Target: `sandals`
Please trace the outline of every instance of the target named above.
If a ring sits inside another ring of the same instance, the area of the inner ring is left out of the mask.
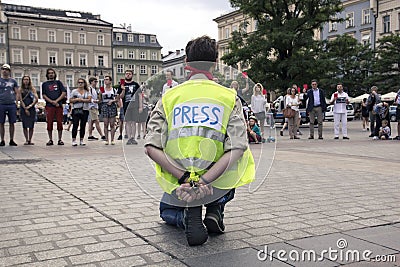
[[[56,144],[60,145],[64,145],[64,142],[62,140],[58,140],[58,143]]]
[[[54,145],[53,141],[51,140],[49,140],[46,144],[46,146],[50,146]]]

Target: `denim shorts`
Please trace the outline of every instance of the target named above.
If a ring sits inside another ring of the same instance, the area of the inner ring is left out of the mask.
[[[17,112],[17,108],[15,104],[0,104],[0,123],[3,124],[5,123],[6,114],[8,117],[8,122],[11,123],[16,123],[17,115],[16,117]]]

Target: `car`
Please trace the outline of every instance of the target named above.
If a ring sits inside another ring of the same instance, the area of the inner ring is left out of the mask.
[[[347,114],[347,120],[349,121],[354,120],[355,116],[355,112],[353,107],[351,104],[347,104],[346,106]],[[329,105],[327,108],[327,109],[324,116],[324,120],[329,121],[334,119],[333,114],[333,109],[334,105]]]
[[[45,108],[46,104],[45,100],[41,99],[39,99],[37,105],[36,103],[37,120],[40,121],[46,121],[46,115]]]
[[[396,112],[397,106],[390,106],[389,111],[389,115],[391,123],[392,122],[396,122]]]

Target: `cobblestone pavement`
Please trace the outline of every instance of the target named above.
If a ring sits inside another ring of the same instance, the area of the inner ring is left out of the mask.
[[[249,187],[239,188],[234,200],[227,205],[225,222],[227,231],[224,235],[210,237],[206,244],[198,247],[187,246],[183,231],[166,225],[159,219],[158,204],[158,189],[150,162],[143,152],[143,140],[139,140],[139,146],[124,147],[119,140],[116,146],[106,146],[100,141],[91,141],[84,147],[72,147],[70,133],[64,131],[65,146],[46,147],[47,137],[44,123],[38,123],[34,137],[35,146],[23,146],[21,124],[16,126],[18,147],[0,147],[0,266],[129,266],[142,265],[165,266],[301,266],[336,266],[342,264],[353,266],[400,266],[400,188],[399,183],[400,141],[373,141],[360,129],[361,121],[349,122],[349,140],[333,140],[332,122],[325,123],[324,140],[307,140],[308,128],[303,128],[302,140],[288,140],[287,132],[274,143],[251,146],[257,165],[257,181]],[[259,261],[260,250],[271,249],[299,250],[314,249],[319,252],[330,247],[337,248],[337,239],[346,239],[348,248],[370,250],[374,258],[380,255],[394,255],[390,263],[366,262],[358,263],[354,260],[333,259],[324,255],[324,260],[319,262],[305,262],[283,259],[269,251],[274,260]],[[146,184],[146,191],[140,188]]]

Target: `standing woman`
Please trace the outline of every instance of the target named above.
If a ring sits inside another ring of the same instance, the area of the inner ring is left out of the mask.
[[[361,104],[362,121],[363,125],[363,131],[369,131],[369,113],[367,105],[367,98],[363,98],[363,100]]]
[[[265,117],[267,99],[266,101],[264,95],[262,95],[263,88],[262,84],[258,83],[253,87],[253,94],[251,98],[251,109],[256,117],[260,124],[261,134],[262,139],[263,137],[264,130],[264,126],[266,115]]]
[[[109,145],[109,126],[111,133],[111,145],[115,145],[114,139],[115,133],[115,122],[117,114],[117,104],[119,100],[119,95],[118,97],[116,90],[111,86],[112,79],[110,75],[106,75],[104,79],[104,92],[102,92],[100,96],[102,105],[101,106],[103,119],[104,123],[105,145]]]
[[[23,131],[24,136],[26,140],[24,145],[33,145],[32,140],[34,130],[34,126],[36,118],[36,110],[35,106],[38,101],[38,96],[36,90],[33,86],[31,80],[29,76],[26,75],[22,77],[21,93],[20,112],[20,116],[22,121]]]
[[[88,91],[88,85],[85,79],[79,78],[77,82],[79,87],[71,92],[70,102],[72,106],[72,121],[73,125],[72,132],[72,146],[77,146],[76,138],[78,129],[78,125],[80,129],[80,145],[83,146],[86,144],[83,141],[85,134],[86,124],[88,119],[89,111],[89,104],[91,101],[92,96]]]
[[[295,88],[291,88],[290,91],[290,96],[287,96],[285,102],[286,100],[286,107],[290,108],[296,111],[294,117],[292,118],[288,118],[289,130],[290,139],[300,139],[297,135],[297,125],[299,117],[299,108],[300,102],[298,96],[296,95],[297,91]]]

